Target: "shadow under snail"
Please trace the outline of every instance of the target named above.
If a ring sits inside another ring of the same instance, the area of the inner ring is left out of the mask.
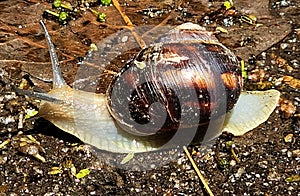
[[[243,82],[239,62],[236,56],[216,39],[214,35],[198,25],[191,23],[185,23],[176,27],[160,38],[157,43],[150,45],[139,52],[133,59],[126,63],[110,85],[106,94],[97,94],[73,89],[65,83],[58,65],[58,59],[49,34],[43,22],[41,22],[50,51],[53,70],[53,89],[47,93],[30,92],[18,89],[18,92],[41,99],[39,115],[50,121],[59,128],[102,150],[119,153],[130,153],[145,152],[192,143],[199,143],[203,141],[207,141],[220,135],[222,131],[227,131],[236,135],[241,135],[266,121],[277,105],[280,94],[277,90],[241,92]]]

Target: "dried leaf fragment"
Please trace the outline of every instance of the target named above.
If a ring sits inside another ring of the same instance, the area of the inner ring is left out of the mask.
[[[287,99],[280,98],[279,103],[279,108],[285,118],[288,118],[294,115],[296,111],[296,107],[294,105],[290,100],[285,100]]]
[[[300,181],[300,175],[293,175],[288,177],[284,180],[287,182],[295,182]]]
[[[293,134],[289,134],[284,137],[284,141],[287,143],[290,142],[288,143],[292,142],[293,136]]]
[[[0,144],[0,149],[1,149],[7,145],[7,144],[12,140],[8,139],[6,140]]]
[[[274,54],[275,53],[271,53],[270,56],[272,60],[274,60],[276,65],[278,65],[278,67],[282,67],[286,70],[290,72],[293,71],[293,67],[292,67],[288,64],[287,60],[286,60],[283,58]]]
[[[129,153],[122,159],[121,164],[126,164],[128,162],[132,159],[133,159],[134,155],[134,153]]]
[[[45,162],[46,162],[45,158],[38,153],[42,152],[45,153],[45,151],[44,149],[36,139],[31,135],[25,135],[27,136],[22,135],[18,135],[12,138],[12,146],[18,149],[18,151],[19,151],[27,155],[30,155],[36,158],[44,163]]]
[[[52,166],[51,171],[48,172],[48,174],[54,175],[63,173],[63,171],[61,167],[53,167]]]
[[[284,80],[282,81],[291,87],[296,89],[300,89],[300,79],[295,78],[291,76],[283,76],[282,80]]]

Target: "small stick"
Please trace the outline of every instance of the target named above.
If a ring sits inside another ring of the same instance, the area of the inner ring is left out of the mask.
[[[141,49],[142,47],[142,49],[146,47],[146,44],[145,43],[140,37],[136,31],[134,26],[131,21],[128,17],[124,12],[121,7],[118,1],[119,0],[112,0],[114,6],[118,11],[122,17],[126,24],[128,26],[134,37],[138,43],[140,47]]]
[[[127,26],[131,27],[135,27],[134,26],[131,21],[128,17],[123,11],[118,1],[119,0],[112,0],[113,4],[115,7],[119,12],[125,22]]]
[[[201,173],[199,169],[191,156],[186,146],[183,146],[183,148],[192,165],[200,179],[204,186],[207,192],[210,196],[214,196],[214,195],[209,187],[209,186],[206,181],[204,177]]]
[[[89,66],[94,67],[107,72],[107,74],[116,75],[119,73],[111,70],[110,70],[100,67],[99,66],[94,64],[94,63],[85,62],[85,64]]]

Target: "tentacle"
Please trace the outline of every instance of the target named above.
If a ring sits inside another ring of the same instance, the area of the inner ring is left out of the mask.
[[[40,23],[42,27],[45,34],[45,38],[46,38],[49,49],[50,56],[51,58],[53,73],[53,88],[61,88],[67,85],[64,79],[63,78],[61,71],[59,67],[59,63],[58,60],[53,43],[52,44],[51,38],[49,34],[43,21],[41,20],[40,19]]]
[[[26,90],[21,89],[14,87],[13,86],[13,90],[17,93],[24,95],[28,95],[27,96],[39,99],[50,102],[60,104],[64,103],[64,101],[58,99],[50,94],[45,93],[33,92]]]

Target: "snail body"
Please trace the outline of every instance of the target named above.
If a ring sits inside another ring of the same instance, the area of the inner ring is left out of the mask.
[[[260,92],[241,92],[242,86],[242,78],[238,60],[234,54],[224,46],[209,32],[198,25],[187,23],[179,26],[160,38],[158,42],[143,49],[130,61],[123,67],[109,86],[106,94],[97,94],[73,89],[66,84],[59,69],[57,57],[49,35],[43,22],[41,21],[50,51],[53,70],[53,89],[46,94],[42,93],[34,93],[30,95],[42,99],[39,114],[61,129],[76,136],[83,141],[103,150],[120,153],[143,152],[157,150],[162,148],[209,140],[217,136],[224,130],[231,132],[236,135],[240,135],[254,128],[266,120],[275,108],[279,97],[279,92],[275,90]],[[246,110],[252,108],[253,113]]]

